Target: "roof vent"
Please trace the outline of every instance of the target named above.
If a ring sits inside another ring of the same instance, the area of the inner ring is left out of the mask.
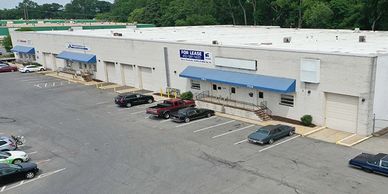
[[[214,45],[218,45],[220,43],[216,40],[213,40],[212,43]]]
[[[359,41],[360,43],[365,42],[366,42],[366,36],[359,36]]]
[[[283,43],[290,43],[291,41],[291,37],[284,37],[283,39]]]
[[[116,32],[112,34],[114,35],[112,36],[115,36],[122,37],[122,33],[118,33]]]
[[[68,31],[74,31],[74,29],[73,28],[69,28]]]
[[[360,33],[360,28],[355,28],[354,31],[354,33]]]
[[[270,42],[264,42],[259,45],[272,45],[272,43]]]

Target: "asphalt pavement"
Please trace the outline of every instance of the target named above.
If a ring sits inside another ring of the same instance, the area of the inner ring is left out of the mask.
[[[0,193],[50,194],[55,193],[224,193],[348,193],[385,194],[388,188],[386,177],[368,173],[348,167],[347,163],[349,159],[360,153],[360,149],[341,146],[295,135],[278,141],[272,145],[260,146],[246,142],[246,136],[260,127],[255,125],[217,116],[189,123],[177,123],[148,116],[144,111],[150,104],[126,108],[117,107],[112,101],[116,93],[37,74],[23,74],[17,72],[0,74],[0,117],[9,119],[0,119],[0,133],[7,134],[24,135],[27,142],[21,149],[31,154],[32,162],[37,162],[41,171],[38,177],[30,181],[18,182],[0,187]]]

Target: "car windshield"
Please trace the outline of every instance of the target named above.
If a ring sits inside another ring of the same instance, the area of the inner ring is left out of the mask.
[[[21,166],[20,165],[10,164],[8,165],[12,168],[21,169]]]
[[[8,152],[0,152],[0,155],[3,156],[7,156],[7,157],[12,155]]]
[[[178,112],[178,114],[181,114],[186,115],[186,114],[188,111],[188,109],[180,109]]]
[[[269,134],[269,130],[268,129],[260,128],[262,129],[258,129],[257,132],[257,133],[264,134]]]

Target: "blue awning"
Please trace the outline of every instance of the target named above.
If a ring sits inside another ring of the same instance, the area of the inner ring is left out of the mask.
[[[87,54],[72,52],[64,51],[57,55],[57,58],[74,61],[86,63],[96,63],[96,56],[92,54]]]
[[[201,80],[218,83],[222,83],[237,86],[251,88],[276,92],[283,93],[290,93],[295,92],[296,80],[292,79],[277,77],[254,74],[235,72],[223,70],[207,68],[189,66],[178,76],[197,80]]]
[[[35,49],[32,47],[22,46],[16,45],[10,50],[13,52],[28,54],[35,54]]]

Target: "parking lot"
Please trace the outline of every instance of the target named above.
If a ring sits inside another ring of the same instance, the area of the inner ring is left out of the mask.
[[[14,122],[0,122],[0,133],[6,134],[23,135],[27,141],[26,145],[20,149],[30,154],[32,162],[36,162],[41,170],[40,174],[34,179],[22,181],[1,187],[0,192],[9,193],[387,193],[386,177],[367,173],[347,167],[348,160],[362,151],[355,148],[344,147],[294,135],[275,142],[271,145],[257,145],[247,142],[246,137],[261,126],[255,125],[217,116],[185,123],[177,123],[167,120],[151,117],[145,113],[145,108],[157,103],[136,106],[128,108],[117,107],[113,102],[116,93],[37,74],[22,74],[17,72],[0,74],[0,117],[11,118]]]

